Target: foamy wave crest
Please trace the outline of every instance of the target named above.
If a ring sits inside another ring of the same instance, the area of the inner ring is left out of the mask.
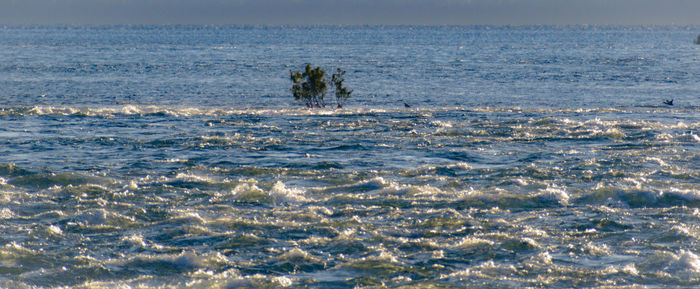
[[[410,110],[395,107],[379,108],[362,107],[337,109],[328,108],[324,109],[308,109],[304,107],[266,108],[203,107],[178,107],[154,105],[145,105],[127,104],[101,107],[42,106],[6,108],[0,109],[0,115],[68,115],[91,116],[140,115],[160,115],[178,117],[203,116],[221,116],[246,114],[263,115],[314,115],[318,116],[331,115],[366,115],[405,112],[422,117],[429,117],[436,113],[452,112],[475,113],[506,113],[569,114],[574,115],[608,113],[668,113],[668,110],[657,108],[653,109],[627,108],[590,108],[582,109],[547,108],[495,107],[436,107],[414,108]],[[432,124],[439,127],[451,127],[454,123],[437,121]],[[699,111],[700,107],[695,107],[688,111],[693,112]]]
[[[516,193],[505,191],[498,189],[494,191],[483,191],[471,189],[462,193],[460,198],[455,202],[461,207],[496,208],[523,209],[560,207],[569,205],[570,196],[565,189],[557,187],[550,187],[542,189],[535,193]]]
[[[685,282],[691,282],[700,280],[700,257],[696,254],[688,250],[681,250],[677,253],[669,252],[664,252],[658,251],[644,261],[637,264],[637,267],[643,272],[655,272],[657,275],[670,277],[677,280],[681,280]]]
[[[256,115],[337,115],[385,113],[391,110],[362,108],[356,109],[308,109],[300,107],[284,108],[263,108],[191,107],[178,107],[151,105],[129,105],[120,106],[94,107],[47,106],[36,106],[25,108],[5,108],[0,111],[0,115],[50,115],[73,116],[105,116],[130,115],[140,116],[151,115],[158,115],[176,117],[207,116],[225,116],[249,114]]]
[[[14,217],[15,215],[15,213],[11,210],[8,208],[4,208],[0,210],[0,219],[10,219]]]
[[[183,287],[192,288],[286,288],[292,286],[295,282],[295,278],[291,278],[286,276],[281,276],[273,277],[261,274],[257,274],[245,276],[241,276],[239,272],[234,269],[231,269],[221,273],[214,273],[210,271],[198,271],[195,277],[198,277],[198,280],[191,281],[186,284],[186,287],[183,283]],[[162,288],[162,286],[155,286],[152,288]]]
[[[292,203],[309,202],[304,191],[296,188],[289,188],[283,183],[279,181],[274,184],[268,189],[261,188],[257,180],[242,180],[229,192],[217,194],[212,200],[214,202],[225,202],[230,201],[252,203]]]
[[[228,259],[224,256],[218,253],[197,254],[193,252],[185,252],[177,255],[142,255],[131,258],[127,260],[113,260],[107,265],[122,267],[158,275],[164,274],[168,274],[176,272],[195,272],[200,269],[205,269],[218,271],[230,265]]]
[[[128,217],[115,212],[108,211],[104,209],[94,209],[79,214],[72,218],[68,225],[77,225],[81,227],[104,228],[112,228],[118,229],[137,225],[137,223],[133,217]]]

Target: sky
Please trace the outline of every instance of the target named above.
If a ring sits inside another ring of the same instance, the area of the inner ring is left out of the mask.
[[[700,25],[700,0],[0,0],[0,24],[74,24],[78,25],[145,24],[282,25],[286,24],[331,25],[393,25],[397,24],[428,25],[575,25],[583,24],[600,25]]]

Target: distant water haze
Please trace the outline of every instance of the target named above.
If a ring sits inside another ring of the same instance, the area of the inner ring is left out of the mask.
[[[0,24],[231,24],[279,25],[284,24],[382,24],[440,25],[445,24],[465,25],[480,24],[504,25],[543,24],[557,25],[578,24],[607,25],[696,25],[700,23],[697,13],[700,9],[700,1],[686,0],[657,1],[653,0],[571,0],[567,1],[553,0],[442,0],[438,1],[418,0],[405,1],[393,0],[360,1],[338,0],[232,0],[228,1],[218,0],[69,0],[64,1],[46,0],[13,0],[0,2]]]

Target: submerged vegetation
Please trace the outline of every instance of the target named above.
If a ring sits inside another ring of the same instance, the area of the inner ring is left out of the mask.
[[[306,64],[305,68],[303,72],[297,71],[290,71],[290,78],[293,84],[291,90],[295,100],[303,102],[308,108],[319,108],[327,106],[324,99],[329,84],[333,83],[336,99],[337,108],[342,108],[344,102],[349,98],[352,91],[343,86],[345,71],[339,68],[331,77],[330,79],[325,76],[326,72],[319,67],[313,68],[310,64]]]

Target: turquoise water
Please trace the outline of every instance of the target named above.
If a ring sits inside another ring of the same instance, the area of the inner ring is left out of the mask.
[[[4,27],[0,33],[0,288],[280,288],[416,287],[479,288],[642,286],[688,288],[700,286],[700,142],[699,51],[693,27],[47,27]],[[344,109],[307,109],[292,100],[288,72],[307,62],[346,69],[347,86],[355,91]],[[675,106],[663,105],[664,99],[674,99]]]

